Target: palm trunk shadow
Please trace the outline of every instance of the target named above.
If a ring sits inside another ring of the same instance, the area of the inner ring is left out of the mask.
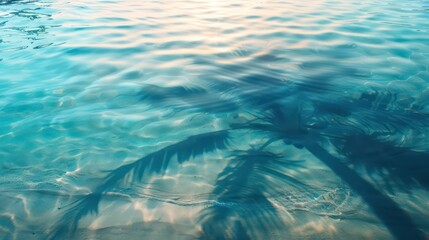
[[[325,164],[339,177],[344,181],[355,191],[359,194],[372,210],[376,216],[380,219],[396,239],[405,240],[413,239],[416,240],[422,240],[426,239],[425,235],[418,227],[407,213],[395,202],[383,193],[378,190],[370,183],[358,175],[357,173],[341,162],[316,143],[309,143],[304,146],[305,148]]]

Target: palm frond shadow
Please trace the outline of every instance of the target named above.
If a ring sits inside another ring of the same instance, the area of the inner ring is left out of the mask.
[[[398,95],[399,94],[387,91],[382,92],[378,91],[373,91],[369,92],[363,92],[359,99],[353,101],[351,111],[356,115],[360,116],[359,121],[363,123],[364,122],[373,129],[378,126],[383,126],[386,131],[399,131],[405,129],[419,129],[429,126],[429,114],[413,109],[413,105],[409,104],[408,106],[398,105]]]
[[[325,125],[332,125],[322,130],[331,135],[330,141],[341,155],[345,157],[347,161],[355,166],[364,168],[370,176],[375,176],[372,181],[376,183],[382,179],[385,189],[386,187],[393,193],[394,187],[404,190],[412,188],[429,188],[429,175],[427,174],[429,170],[429,151],[421,151],[414,150],[408,147],[401,146],[394,140],[394,136],[402,136],[408,132],[413,131],[419,133],[424,129],[429,126],[429,114],[414,109],[414,103],[410,101],[407,105],[402,104],[398,105],[398,94],[387,91],[375,91],[366,91],[361,94],[359,99],[353,99],[345,100],[349,103],[346,117],[340,116],[342,119],[325,123]],[[341,133],[332,138],[333,128],[341,128]],[[322,106],[323,111],[317,110],[319,114],[325,110]],[[325,111],[324,114],[329,113],[329,111]]]
[[[384,139],[376,133],[370,134],[365,134],[364,133],[347,136],[336,145],[339,152],[346,157],[349,162],[356,166],[362,167],[371,175],[381,176],[384,183],[393,191],[393,186],[402,188],[400,190],[407,190],[411,188],[429,188],[429,152],[423,151],[416,151],[406,147],[399,146],[390,140]]]
[[[201,112],[230,112],[239,108],[238,104],[233,100],[217,96],[200,87],[186,87],[182,86],[168,87],[164,87],[146,84],[140,92],[140,101],[148,102],[153,105],[158,106],[173,108],[176,110],[195,110]]]
[[[309,193],[309,186],[279,170],[285,167],[296,167],[299,165],[294,161],[285,161],[281,155],[259,149],[252,148],[246,151],[237,152],[229,163],[219,175],[212,194],[217,197],[212,205],[202,210],[199,220],[202,230],[201,239],[256,239],[270,236],[271,232],[279,229],[284,226],[284,220],[275,205],[270,199],[285,184]]]
[[[129,183],[142,181],[144,177],[148,177],[154,174],[164,174],[171,160],[176,157],[178,163],[182,163],[205,153],[212,152],[218,149],[225,149],[228,145],[229,132],[226,130],[205,133],[192,136],[180,142],[168,146],[150,154],[131,163],[121,166],[116,169],[111,171],[106,177],[103,183],[97,187],[89,194],[72,204],[54,228],[50,235],[50,239],[58,239],[73,235],[77,228],[80,220],[88,214],[98,214],[98,209],[100,202],[105,194],[119,185]]]

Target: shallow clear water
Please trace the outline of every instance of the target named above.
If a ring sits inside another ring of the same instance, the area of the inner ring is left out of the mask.
[[[7,239],[319,239],[425,239],[429,231],[429,130],[429,2],[425,0],[351,1],[216,1],[64,1],[0,0],[0,239]]]

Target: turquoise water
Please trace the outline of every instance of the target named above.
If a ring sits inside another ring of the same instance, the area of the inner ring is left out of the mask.
[[[429,231],[429,3],[425,0],[279,1],[210,0],[176,1],[68,1],[0,0],[0,239],[347,239],[426,239]]]

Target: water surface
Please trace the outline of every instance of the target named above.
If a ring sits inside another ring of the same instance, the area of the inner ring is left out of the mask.
[[[0,239],[13,239],[213,239],[426,239],[429,231],[429,131],[429,2],[424,0],[352,1],[244,1],[240,0],[148,1],[83,0],[71,1],[0,0]]]

